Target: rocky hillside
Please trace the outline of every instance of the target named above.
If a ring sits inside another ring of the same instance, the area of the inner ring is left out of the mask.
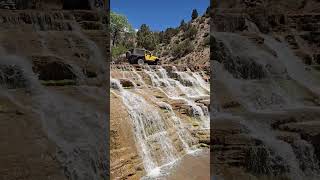
[[[210,19],[207,14],[206,14],[191,21],[187,28],[178,28],[178,33],[172,37],[168,44],[160,44],[158,52],[160,57],[162,58],[163,63],[168,64],[190,64],[205,65],[209,65],[209,56],[210,52],[209,47],[210,39],[209,35],[210,27]],[[190,32],[193,27],[197,31]]]
[[[212,155],[213,159],[212,172],[216,177],[226,179],[319,179],[319,149],[318,138],[320,134],[319,117],[319,90],[320,84],[319,61],[319,35],[320,30],[319,21],[320,14],[318,1],[291,1],[287,0],[273,1],[254,0],[250,1],[236,0],[228,0],[224,1],[213,1],[211,28],[211,59],[213,83],[214,90],[211,95],[212,115],[210,120],[215,122],[211,133]]]

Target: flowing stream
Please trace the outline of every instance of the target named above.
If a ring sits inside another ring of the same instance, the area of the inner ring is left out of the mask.
[[[2,75],[1,82],[2,91],[16,104],[21,108],[39,115],[44,130],[48,135],[49,139],[54,141],[58,147],[58,151],[57,155],[58,159],[66,169],[65,174],[72,179],[99,179],[99,173],[97,172],[99,165],[99,158],[101,142],[103,139],[102,132],[106,131],[101,124],[101,120],[106,118],[105,114],[99,112],[78,100],[42,86],[38,80],[38,77],[33,73],[31,65],[29,61],[23,58],[15,56],[1,55],[0,67],[5,68],[9,68],[17,72],[10,77],[10,78],[5,74],[7,71],[3,69],[0,71]],[[8,87],[19,84],[20,82],[25,87],[25,91],[30,94],[26,99],[30,98],[29,100],[30,104],[25,105],[21,99],[15,98],[15,93],[17,91]]]
[[[286,43],[277,41],[273,37],[266,35],[261,35],[264,39],[264,44],[259,46],[255,44],[246,37],[231,33],[225,33],[215,32],[214,37],[220,42],[221,49],[226,55],[224,61],[214,61],[215,80],[219,82],[225,86],[229,94],[246,110],[240,117],[235,113],[229,113],[219,108],[220,112],[213,114],[213,117],[224,116],[228,115],[230,119],[235,119],[249,129],[250,133],[253,137],[262,141],[264,145],[272,151],[284,162],[279,162],[289,167],[288,173],[290,178],[295,180],[307,178],[311,179],[315,179],[319,178],[319,170],[318,163],[313,162],[315,158],[313,146],[305,141],[299,141],[293,145],[277,138],[277,132],[271,128],[270,121],[270,117],[274,113],[286,112],[286,110],[308,108],[309,105],[300,97],[306,97],[309,93],[315,97],[319,97],[319,92],[320,81],[312,75],[311,70],[308,70],[299,58],[295,56]],[[260,114],[260,118],[254,118],[246,117],[245,113]],[[217,107],[221,107],[218,100],[215,103]],[[303,154],[303,159],[299,156],[297,154]],[[262,118],[267,116],[269,113],[269,118]],[[301,169],[301,164],[305,165]],[[312,163],[306,162],[312,160]]]
[[[82,67],[77,64],[61,58],[66,64],[70,65],[72,72],[77,76],[78,86],[69,88],[69,90],[73,88],[82,93],[82,97],[94,99],[95,103],[85,103],[76,97],[61,92],[56,88],[46,87],[42,85],[38,79],[38,75],[33,72],[32,61],[23,57],[8,55],[4,50],[0,52],[0,83],[2,95],[6,96],[21,108],[33,113],[37,115],[41,121],[42,126],[49,139],[57,145],[57,158],[59,162],[64,170],[64,174],[70,179],[74,180],[97,179],[106,178],[107,172],[99,172],[107,169],[107,150],[106,133],[108,128],[106,123],[107,115],[102,111],[97,110],[96,103],[107,99],[105,92],[99,87],[90,87],[82,83],[88,78],[83,74]],[[103,81],[107,80],[106,74],[107,68],[104,58],[100,50],[95,43],[84,35],[78,25],[74,24],[71,32],[76,34],[78,38],[85,42],[85,46],[89,49],[89,55],[88,64],[97,68],[97,79]],[[41,42],[42,55],[59,57],[48,48],[48,42],[45,37],[50,35],[48,31],[43,31],[52,28],[51,22],[47,22],[44,14],[41,13],[41,17],[31,16],[35,26],[35,30],[38,34]],[[49,19],[59,18],[59,20],[64,21],[63,14],[57,13],[54,18],[52,15]],[[16,93],[20,91],[26,95],[22,98],[17,98]],[[30,102],[25,105],[25,101]]]
[[[161,78],[155,71],[150,68],[147,68],[143,71],[150,76],[153,86],[157,87],[160,90],[164,93],[171,99],[178,100],[182,100],[192,107],[193,115],[198,116],[201,121],[204,128],[209,128],[210,124],[208,109],[205,107],[201,107],[195,103],[195,100],[207,97],[209,97],[209,93],[206,88],[202,88],[202,86],[198,83],[196,78],[194,78],[189,74],[185,72],[180,72],[175,69],[173,73],[177,73],[179,81],[168,77],[167,71],[161,67],[159,67],[159,71],[161,75]],[[187,86],[183,85],[181,82],[189,85]],[[206,83],[204,86],[205,87],[209,86]]]
[[[209,129],[209,111],[207,107],[198,105],[195,100],[209,97],[209,85],[205,82],[200,74],[190,72],[185,74],[181,72],[173,72],[182,77],[179,79],[170,78],[166,70],[160,66],[155,70],[148,66],[144,66],[141,72],[137,72],[134,67],[128,67],[119,71],[117,78],[111,76],[111,85],[112,91],[122,98],[122,101],[128,111],[131,121],[138,151],[142,160],[147,175],[142,179],[155,178],[167,175],[169,173],[169,169],[173,166],[186,154],[194,154],[200,150],[195,145],[195,139],[190,132],[191,125],[183,121],[176,113],[173,107],[169,103],[157,98],[144,90],[150,88],[158,90],[166,95],[168,99],[181,101],[188,106],[190,106],[192,113],[192,117],[196,119],[201,124],[200,129]],[[133,84],[133,88],[128,89],[123,87],[119,79],[125,79]],[[150,78],[151,82],[147,83],[140,73],[143,73]],[[177,137],[178,141],[173,142],[172,137]],[[188,81],[188,86],[184,85],[182,81]],[[178,147],[182,147],[182,151],[180,151]]]

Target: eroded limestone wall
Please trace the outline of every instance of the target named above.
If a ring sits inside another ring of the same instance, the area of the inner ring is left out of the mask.
[[[88,10],[97,9],[105,9],[106,3],[105,1],[101,0],[0,0],[0,9],[9,9],[13,10],[18,9],[67,9],[71,10],[78,9],[84,9]]]

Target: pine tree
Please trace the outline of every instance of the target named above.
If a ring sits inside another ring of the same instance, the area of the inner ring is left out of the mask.
[[[198,13],[196,9],[193,9],[192,14],[192,20],[196,19],[198,17]]]
[[[144,48],[148,50],[153,50],[155,49],[157,44],[157,40],[153,32],[151,32],[150,28],[146,24],[142,24],[138,32],[137,33],[137,43],[138,47],[140,47]]]
[[[184,27],[186,24],[184,20],[182,20],[180,24],[180,27]]]
[[[206,17],[210,17],[210,15],[211,7],[209,6],[206,10],[205,15]]]

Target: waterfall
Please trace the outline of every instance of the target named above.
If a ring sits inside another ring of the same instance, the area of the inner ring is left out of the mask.
[[[193,76],[191,71],[187,78],[192,78],[194,83],[189,87],[184,86],[179,80],[171,78],[163,67],[157,66],[155,70],[147,65],[142,67],[142,69],[139,73],[134,67],[126,68],[124,71],[122,66],[111,72],[111,82],[112,93],[121,98],[124,105],[129,115],[138,152],[142,159],[146,175],[143,179],[154,178],[165,176],[170,172],[169,169],[175,165],[179,160],[187,154],[193,155],[200,150],[197,145],[197,140],[191,132],[194,128],[188,120],[182,119],[173,107],[167,100],[180,101],[185,105],[190,107],[191,114],[189,116],[198,121],[201,125],[196,129],[203,130],[208,130],[210,125],[209,120],[209,111],[207,107],[201,106],[195,101],[200,99],[209,97],[209,92],[204,88],[209,85],[203,80],[203,87],[200,86],[200,83],[196,83],[197,79],[203,77],[199,74]],[[149,93],[149,90],[155,92],[161,91],[167,98],[163,99],[159,99],[156,95]],[[124,88],[121,83],[125,83],[125,81],[131,81],[132,87]],[[151,81],[146,81],[149,77]],[[140,86],[135,85],[140,83]]]
[[[204,80],[198,72],[192,72],[193,77],[197,80],[196,83],[197,81],[200,86],[201,87],[207,91],[210,92],[210,88],[209,84],[204,81]]]
[[[101,119],[107,119],[103,113],[99,112],[76,99],[64,95],[56,91],[47,89],[41,85],[37,77],[32,70],[32,66],[28,60],[16,56],[0,55],[1,79],[1,91],[20,107],[36,114],[40,117],[43,129],[48,136],[58,147],[57,157],[61,164],[65,169],[65,175],[72,179],[100,179],[99,164],[99,155],[101,140],[105,139],[101,135],[106,131],[105,127],[101,127]],[[22,81],[23,89],[31,95],[24,97],[32,103],[26,105],[23,100],[15,98],[15,91],[8,89],[10,84],[19,85]],[[7,76],[5,68],[14,69],[17,73],[10,77]]]
[[[129,113],[131,118],[137,145],[138,145],[137,150],[138,149],[143,160],[144,166],[148,176],[156,176],[160,174],[159,167],[176,161],[177,157],[177,150],[173,147],[172,142],[168,136],[165,125],[161,117],[154,107],[148,103],[143,97],[139,96],[124,89],[118,80],[111,78],[111,86],[119,90],[120,94],[127,109]],[[154,148],[155,147],[154,143],[160,145],[160,151],[158,155]],[[160,157],[160,160],[156,159]]]
[[[305,66],[301,60],[296,56],[294,54],[289,48],[287,44],[279,42],[272,38],[268,36],[263,36],[265,39],[265,43],[277,53],[278,57],[281,61],[287,70],[288,73],[290,77],[297,81],[298,83],[307,88],[314,93],[319,97],[320,95],[320,80],[312,76],[311,72],[306,70]]]
[[[315,157],[313,146],[306,141],[299,139],[290,143],[278,137],[280,130],[286,132],[286,130],[274,128],[272,125],[272,120],[277,119],[277,114],[285,114],[295,118],[295,114],[290,111],[307,109],[310,105],[303,100],[309,93],[313,97],[319,98],[319,86],[320,82],[312,73],[313,70],[307,70],[305,66],[302,62],[289,48],[287,44],[278,41],[269,35],[260,35],[264,40],[264,44],[256,44],[247,37],[243,35],[239,35],[232,33],[223,33],[217,32],[213,35],[217,41],[217,58],[213,63],[215,77],[215,81],[226,88],[231,99],[239,103],[245,109],[240,113],[235,112],[222,107],[217,97],[215,103],[219,108],[219,112],[215,114],[215,118],[219,116],[225,116],[245,126],[249,131],[250,136],[261,141],[266,150],[273,152],[267,156],[271,161],[276,162],[287,168],[285,174],[294,180],[307,178],[316,180],[319,176],[319,170],[318,163]],[[214,95],[216,96],[224,92],[215,92]]]
[[[215,33],[215,37],[225,45],[224,50],[228,55],[228,59],[223,62],[214,61],[214,65],[216,76],[216,80],[223,83],[239,102],[249,111],[274,110],[286,107],[293,107],[291,108],[299,107],[301,104],[295,96],[288,96],[288,93],[282,87],[281,82],[289,82],[287,78],[287,72],[286,67],[281,60],[273,55],[274,50],[270,48],[260,49],[247,39],[238,35],[227,33]],[[253,76],[245,79],[240,77],[248,76],[247,75]],[[260,77],[262,72],[265,77]],[[250,67],[250,62],[251,64],[254,67]]]
[[[81,30],[81,27],[77,24],[73,23],[72,26],[73,32],[75,32],[79,38],[83,40],[86,43],[89,50],[89,57],[88,64],[85,66],[93,65],[99,72],[97,77],[103,81],[106,81],[107,79],[106,75],[107,73],[107,65],[104,57],[100,49],[95,42],[90,39],[86,36],[85,36]],[[87,70],[85,69],[84,69],[85,71]]]
[[[193,114],[195,117],[199,116],[201,121],[202,121],[202,126],[207,129],[210,127],[210,122],[209,113],[207,113],[208,110],[201,107],[196,104],[194,100],[196,99],[200,99],[205,97],[209,97],[209,94],[205,94],[205,89],[199,89],[202,87],[197,83],[196,82],[197,80],[184,72],[180,72],[176,70],[172,70],[180,76],[182,76],[182,80],[188,79],[191,83],[192,81],[192,85],[191,87],[187,87],[183,85],[180,81],[170,78],[169,77],[166,70],[161,67],[159,67],[159,71],[161,75],[161,79],[157,73],[149,68],[148,67],[149,70],[144,69],[144,72],[148,74],[150,76],[153,86],[154,86],[160,89],[165,94],[170,98],[176,100],[182,100],[192,107]],[[181,97],[181,93],[182,93],[184,94]],[[161,86],[162,83],[164,87]],[[186,95],[186,97],[183,96],[184,95]],[[207,86],[209,85],[204,85]]]
[[[164,108],[170,112],[170,114],[172,121],[172,125],[175,129],[182,144],[184,149],[187,153],[192,153],[193,151],[190,145],[194,139],[191,135],[186,129],[183,124],[181,120],[176,114],[172,108],[172,107],[170,104],[163,102],[156,101],[156,102],[159,106]]]

